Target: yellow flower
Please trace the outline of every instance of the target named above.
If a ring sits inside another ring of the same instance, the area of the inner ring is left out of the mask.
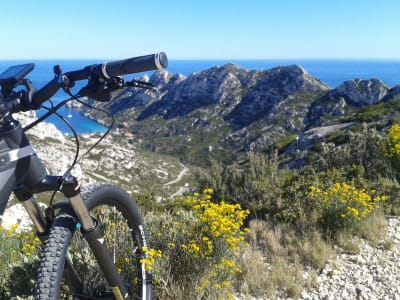
[[[15,231],[15,230],[19,228],[19,224],[14,224],[12,225],[11,225],[10,229]]]
[[[147,247],[143,246],[141,250],[145,253],[146,257],[140,259],[139,261],[140,263],[145,265],[145,267],[146,271],[150,272],[153,268],[153,266],[155,263],[155,258],[157,257],[161,257],[162,255],[161,251],[153,249],[154,248],[147,249]]]
[[[213,189],[209,188],[207,188],[203,190],[203,194],[206,194],[204,195],[208,194],[212,194],[213,193]]]
[[[358,190],[353,181],[349,183],[343,182],[336,183],[324,191],[322,191],[318,188],[314,186],[310,186],[309,197],[316,200],[320,200],[323,205],[323,209],[327,212],[336,210],[338,212],[338,216],[342,219],[352,218],[357,220],[361,218],[369,215],[380,206],[376,202],[388,200],[387,196],[375,196],[377,192],[376,190],[372,190],[369,192],[362,188]],[[342,212],[346,210],[346,213]]]

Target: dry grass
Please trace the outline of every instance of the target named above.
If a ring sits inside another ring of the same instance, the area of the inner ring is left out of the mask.
[[[337,245],[350,254],[358,254],[360,251],[361,243],[361,239],[368,240],[369,244],[374,247],[382,244],[385,248],[390,246],[390,241],[386,240],[387,226],[387,222],[385,217],[382,211],[378,211],[363,220],[357,230],[356,236],[353,232],[345,232],[347,231],[339,232],[335,237],[335,241]]]
[[[336,240],[336,245],[343,249],[346,252],[350,254],[357,254],[360,252],[361,242],[359,238],[348,232],[341,232],[336,235],[335,242]]]
[[[278,225],[259,220],[254,220],[249,224],[252,233],[251,240],[252,248],[245,254],[242,278],[242,290],[245,294],[249,294],[258,297],[274,298],[277,294],[282,297],[299,298],[302,290],[316,287],[317,272],[325,265],[330,257],[335,253],[332,245],[325,240],[319,231],[310,226],[309,229],[298,231],[285,225]],[[383,211],[378,211],[361,222],[356,232],[340,232],[335,236],[334,243],[349,253],[354,254],[359,253],[362,238],[367,239],[372,246],[382,245],[386,248],[390,248],[390,243],[386,238],[387,223]]]
[[[268,267],[264,264],[264,257],[262,253],[258,250],[254,251],[250,250],[245,253],[243,260],[243,272],[241,280],[241,284],[240,289],[246,294],[252,295],[256,297],[260,297],[264,295],[268,289],[270,279]]]
[[[293,229],[286,227],[274,226],[265,221],[253,220],[250,225],[252,236],[252,248],[244,255],[244,271],[241,278],[243,283],[241,288],[244,293],[259,297],[267,296],[272,297],[278,293],[282,296],[297,299],[304,288],[315,286],[316,271],[315,270],[322,267],[333,253],[332,247],[322,239],[321,234],[314,230],[300,235]],[[308,277],[303,275],[307,269]]]
[[[387,230],[387,221],[384,214],[382,210],[381,211],[377,211],[368,218],[364,219],[360,227],[359,231],[360,237],[364,238],[370,242],[372,246],[377,246],[380,242],[381,244],[386,236]]]
[[[309,236],[302,239],[301,247],[299,247],[299,251],[303,260],[308,263],[314,268],[322,268],[326,263],[329,257],[333,255],[333,250],[332,246],[325,241],[318,232],[314,231]]]

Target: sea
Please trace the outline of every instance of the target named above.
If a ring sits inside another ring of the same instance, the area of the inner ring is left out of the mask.
[[[269,60],[265,60],[170,60],[167,70],[172,73],[180,73],[187,76],[195,72],[199,72],[215,66],[221,66],[228,63],[234,63],[246,69],[253,70],[258,70],[267,69],[279,66],[284,66],[296,64],[300,65],[311,75],[319,79],[333,89],[345,81],[357,78],[365,79],[378,78],[389,86],[400,84],[400,60],[373,60],[337,59],[277,59]],[[0,61],[0,73],[4,71],[11,66],[26,63],[35,63],[35,68],[27,77],[31,80],[35,87],[39,88],[47,83],[53,76],[53,65],[60,65],[63,72],[75,70],[89,65],[101,63],[108,60],[14,60]],[[59,111],[73,126],[77,133],[82,134],[97,132],[104,132],[107,128],[93,120],[89,119],[84,116],[75,108],[64,108]],[[57,116],[53,115],[46,121],[54,124],[58,129],[67,134],[71,133],[69,127]],[[63,91],[59,91],[52,99],[53,103],[56,104],[69,97]],[[77,92],[84,83],[78,83],[73,91]],[[129,78],[142,76],[146,73],[132,74]],[[39,110],[37,113],[38,116],[45,114],[45,110]],[[150,77],[153,72],[147,72]]]

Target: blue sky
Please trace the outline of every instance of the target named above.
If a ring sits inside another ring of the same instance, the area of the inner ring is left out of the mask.
[[[166,52],[170,59],[271,59],[294,58],[361,58],[400,59],[400,40],[398,32],[400,25],[400,0],[200,0],[139,0],[84,0],[67,0],[63,1],[45,0],[0,0],[0,59],[87,58],[121,58],[153,53],[161,50]]]

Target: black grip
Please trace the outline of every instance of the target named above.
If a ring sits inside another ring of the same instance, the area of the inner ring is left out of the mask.
[[[88,79],[91,75],[93,71],[99,65],[91,65],[93,66],[88,66],[80,70],[73,71],[65,73],[64,75],[66,75],[70,81],[75,81],[84,80]]]
[[[127,74],[137,73],[152,70],[162,70],[168,66],[168,58],[164,52],[160,52],[160,53],[131,58],[127,59],[110,62],[104,64],[102,68],[102,72],[105,77],[114,77],[122,75]]]
[[[39,90],[36,91],[33,95],[31,103],[32,103],[33,108],[35,108],[39,107],[42,103],[50,98],[59,90],[60,86],[59,80],[56,76],[54,79],[49,82]]]
[[[110,78],[119,76],[127,74],[137,73],[152,70],[162,70],[168,66],[168,58],[164,52],[159,52],[159,53],[137,57],[130,58],[116,61],[109,62],[102,64],[88,66],[80,70],[72,71],[63,74],[66,75],[71,82],[76,81],[89,79],[93,75],[97,77]]]

